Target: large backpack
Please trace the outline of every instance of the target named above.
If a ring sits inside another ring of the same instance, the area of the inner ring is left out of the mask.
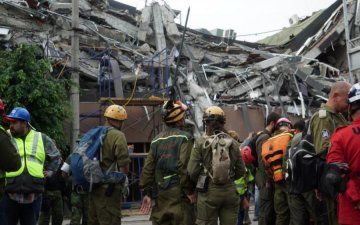
[[[316,189],[320,190],[320,192],[332,198],[335,198],[337,194],[345,191],[347,179],[343,177],[341,169],[335,164],[327,164],[325,160],[321,157],[321,153],[316,155],[314,146],[309,138],[305,135],[297,145],[291,147],[288,151],[287,159],[285,163],[286,171],[286,179],[289,189],[289,193],[294,194],[298,194],[307,192]]]
[[[283,157],[287,150],[288,145],[291,140],[293,136],[293,134],[288,132],[285,132],[270,138],[263,143],[261,152],[262,162],[263,160],[265,166],[272,176],[274,181],[277,182],[283,181],[285,178],[285,174],[283,170]]]
[[[320,168],[323,168],[319,165],[325,163],[315,152],[314,145],[309,141],[305,139],[302,139],[299,144],[292,147],[288,150],[288,157],[285,163],[286,171],[286,181],[288,182],[289,192],[294,194],[298,194],[310,191],[318,187],[318,183],[321,174],[317,172]]]
[[[126,175],[120,172],[112,171],[116,165],[114,162],[107,171],[103,171],[100,165],[101,159],[102,161],[101,153],[103,141],[110,127],[104,126],[98,126],[93,128],[83,135],[77,147],[74,151],[71,156],[71,170],[74,184],[82,186],[84,190],[91,192],[94,186],[104,183],[124,183],[126,180]]]
[[[210,149],[212,152],[212,160],[211,167],[212,165],[211,172],[207,170],[207,174],[211,177],[213,184],[225,184],[230,182],[231,173],[230,169],[230,165],[231,161],[230,160],[229,149],[232,143],[232,139],[227,133],[222,132],[215,135],[209,136],[205,136],[205,141],[203,145],[204,149]]]

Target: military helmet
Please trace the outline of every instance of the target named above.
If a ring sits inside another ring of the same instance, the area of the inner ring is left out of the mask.
[[[188,107],[180,101],[178,101],[174,102],[173,100],[169,100],[164,103],[162,109],[161,114],[164,121],[164,122],[168,124],[177,122],[184,118],[185,114],[185,110],[186,111]]]
[[[223,110],[220,107],[216,106],[209,106],[204,112],[203,117],[203,121],[214,121],[225,122],[225,114]]]
[[[353,85],[350,90],[348,94],[348,103],[351,104],[355,102],[360,100],[360,83],[357,83]]]
[[[125,109],[122,106],[114,104],[109,106],[105,109],[104,117],[110,118],[116,120],[126,120],[127,118],[127,113]]]

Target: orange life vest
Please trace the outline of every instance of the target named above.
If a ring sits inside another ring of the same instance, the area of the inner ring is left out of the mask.
[[[283,157],[287,150],[287,147],[289,143],[293,136],[293,134],[289,132],[284,132],[268,139],[268,140],[263,143],[262,147],[261,156],[265,166],[272,175],[275,182],[279,182],[285,179],[285,174],[283,170],[282,161],[283,163]]]

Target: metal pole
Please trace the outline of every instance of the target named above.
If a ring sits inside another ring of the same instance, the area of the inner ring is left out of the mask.
[[[174,80],[174,84],[178,83],[177,82],[177,79],[178,69],[180,61],[180,57],[182,53],[182,50],[184,42],[185,35],[187,27],[188,19],[190,11],[190,7],[189,6],[187,13],[184,29],[182,37],[181,45],[180,46],[179,55],[177,59],[176,70],[175,69]]]
[[[346,44],[347,56],[349,71],[349,75],[350,83],[353,84],[354,84],[354,80],[352,72],[352,66],[350,54],[350,49],[352,48],[350,38],[349,24],[347,12],[347,0],[343,0],[343,15],[345,31]]]
[[[80,130],[79,113],[79,87],[80,89],[79,82],[79,37],[77,32],[79,28],[79,11],[78,0],[72,0],[72,32],[71,63],[72,71],[71,80],[73,84],[71,87],[70,97],[73,113],[71,139],[71,150],[73,151],[76,146],[76,140],[78,139]]]

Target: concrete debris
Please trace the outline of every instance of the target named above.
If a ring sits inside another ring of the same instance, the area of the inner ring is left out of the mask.
[[[101,86],[108,85],[113,91],[106,92],[117,97],[129,97],[135,87],[135,97],[154,96],[167,96],[170,87],[176,87],[177,91],[181,91],[183,100],[193,107],[193,117],[197,124],[201,124],[202,111],[211,104],[239,105],[246,115],[246,109],[242,109],[243,105],[256,105],[281,108],[283,114],[292,113],[303,116],[310,114],[312,108],[324,100],[331,86],[335,81],[344,79],[336,63],[328,64],[329,60],[322,61],[326,56],[316,59],[324,52],[320,42],[324,43],[329,32],[342,32],[343,28],[339,19],[341,8],[336,9],[333,15],[316,35],[308,38],[301,47],[295,51],[284,50],[281,46],[277,47],[239,41],[214,36],[184,27],[173,22],[177,14],[168,5],[155,2],[134,14],[130,14],[128,9],[109,7],[113,0],[80,0],[80,28],[78,32],[80,39],[80,71],[83,83],[97,83]],[[40,5],[33,0],[27,5],[19,0],[0,0],[0,41],[10,47],[24,42],[42,45],[46,51],[46,57],[56,59],[59,65],[70,69],[71,21],[71,2],[64,0],[53,1],[48,5]],[[179,53],[181,38],[183,31],[185,35],[181,56]],[[142,68],[136,76],[135,72],[136,68]],[[99,96],[107,95],[100,92]]]

